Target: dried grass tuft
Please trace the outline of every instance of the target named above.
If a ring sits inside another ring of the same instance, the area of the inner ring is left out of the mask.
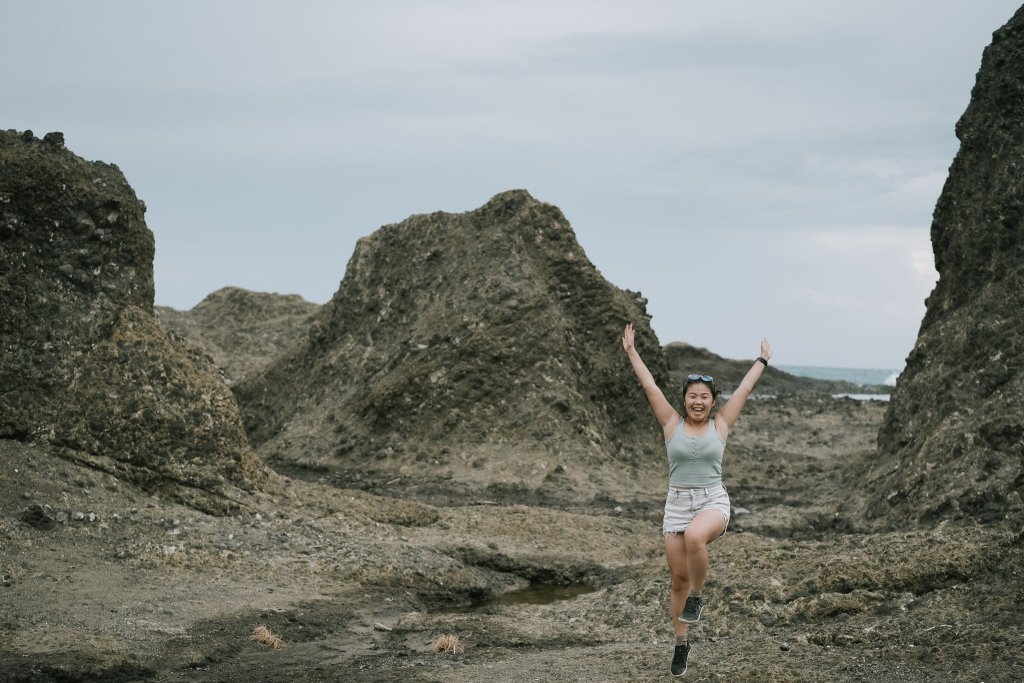
[[[461,654],[465,652],[465,647],[460,641],[458,635],[442,635],[434,639],[430,644],[431,650],[437,653],[448,652],[456,654]]]
[[[270,631],[266,626],[261,624],[257,626],[249,637],[249,639],[257,642],[271,649],[279,649],[282,645],[282,639]]]

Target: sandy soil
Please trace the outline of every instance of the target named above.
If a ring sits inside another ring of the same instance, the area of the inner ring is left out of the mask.
[[[430,504],[412,481],[373,493],[280,476],[259,494],[240,494],[242,515],[214,517],[154,496],[42,446],[0,440],[0,681],[635,681],[668,679],[673,637],[667,618],[667,578],[659,530],[661,490],[637,497],[628,483],[572,509],[511,504],[482,504],[483,495]],[[706,619],[691,631],[694,640],[687,681],[1024,681],[1023,535],[1005,526],[945,525],[868,534],[838,513],[845,497],[856,495],[855,465],[871,455],[883,405],[849,400],[752,400],[730,442],[725,476],[736,509],[729,533],[712,546]],[[532,584],[586,585],[591,591],[546,604],[494,603],[487,599]],[[434,653],[429,644],[445,633],[457,636],[465,652]],[[275,650],[248,638],[260,624],[282,639]]]

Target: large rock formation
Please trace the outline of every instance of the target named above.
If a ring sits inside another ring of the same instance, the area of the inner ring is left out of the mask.
[[[305,300],[299,296],[254,292],[234,287],[226,287],[212,293],[190,311],[180,311],[167,307],[157,306],[156,311],[162,324],[177,334],[200,346],[225,373],[231,383],[236,382],[283,353],[288,346],[306,335],[312,314],[319,310],[319,305]]]
[[[667,379],[666,366],[641,298],[607,283],[587,258],[559,209],[537,201],[525,191],[509,191],[468,213],[419,215],[381,229],[358,243],[338,292],[314,317],[308,339],[253,377],[235,386],[249,432],[261,453],[273,461],[344,471],[347,485],[357,476],[389,480],[396,476],[454,481],[504,482],[518,490],[543,488],[559,495],[592,495],[606,472],[635,477],[664,470],[660,433],[620,346],[621,329],[627,320],[638,326],[641,350],[662,382]]]
[[[145,209],[115,165],[85,161],[64,148],[62,134],[50,133],[41,141],[28,132],[0,131],[0,290],[4,293],[0,322],[0,437],[53,444],[57,451],[212,511],[230,509],[231,485],[250,486],[266,474],[248,444],[232,394],[206,356],[196,349],[170,337],[153,316],[153,236],[143,219]]]
[[[994,33],[992,44],[985,50],[971,100],[955,130],[961,144],[934,212],[932,240],[939,280],[929,299],[916,344],[897,384],[879,439],[879,456],[862,481],[855,482],[867,494],[861,506],[868,516],[900,522],[909,517],[927,520],[964,516],[990,521],[1006,518],[1022,519],[1021,493],[1024,486],[1024,223],[1024,7],[1006,25]]]

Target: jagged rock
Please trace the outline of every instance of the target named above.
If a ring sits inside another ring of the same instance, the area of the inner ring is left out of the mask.
[[[560,462],[584,479],[602,469],[661,473],[663,453],[659,431],[621,348],[621,331],[626,320],[636,324],[642,353],[662,382],[668,374],[641,297],[608,284],[586,257],[565,217],[556,207],[539,202],[523,190],[501,193],[477,210],[461,214],[433,213],[383,227],[358,243],[338,292],[315,316],[308,336],[281,358],[235,387],[249,433],[262,454],[273,460],[336,469],[424,473],[456,481],[479,475],[514,496],[544,484],[544,475]],[[548,482],[548,486],[564,494],[568,486]],[[557,454],[573,452],[573,461]]]
[[[879,456],[857,485],[864,492],[863,501],[852,503],[871,518],[903,525],[908,517],[926,520],[965,516],[981,520],[1024,519],[1021,502],[1024,479],[1024,277],[1024,7],[998,31],[984,54],[968,107],[955,128],[961,144],[934,212],[931,236],[939,280],[929,298],[917,341],[898,382],[879,436]]]
[[[307,333],[312,314],[319,310],[319,305],[305,300],[299,296],[254,292],[234,287],[226,287],[212,293],[190,311],[178,311],[172,308],[157,306],[156,310],[160,321],[164,326],[202,348],[224,372],[231,382],[236,382],[283,353],[286,348]]]
[[[206,356],[193,347],[171,338],[153,316],[153,236],[144,221],[144,208],[116,165],[85,161],[64,148],[63,135],[53,132],[40,141],[29,133],[0,132],[0,286],[4,299],[0,328],[0,437],[52,444],[57,452],[216,512],[230,508],[230,485],[250,487],[266,475],[245,437],[232,394]]]

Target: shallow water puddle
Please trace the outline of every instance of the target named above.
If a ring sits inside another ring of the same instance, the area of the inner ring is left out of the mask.
[[[522,589],[506,592],[480,602],[475,603],[465,608],[465,611],[477,611],[496,606],[535,605],[542,605],[570,599],[597,590],[593,585],[581,583],[565,585],[559,585],[538,583],[530,585]]]

